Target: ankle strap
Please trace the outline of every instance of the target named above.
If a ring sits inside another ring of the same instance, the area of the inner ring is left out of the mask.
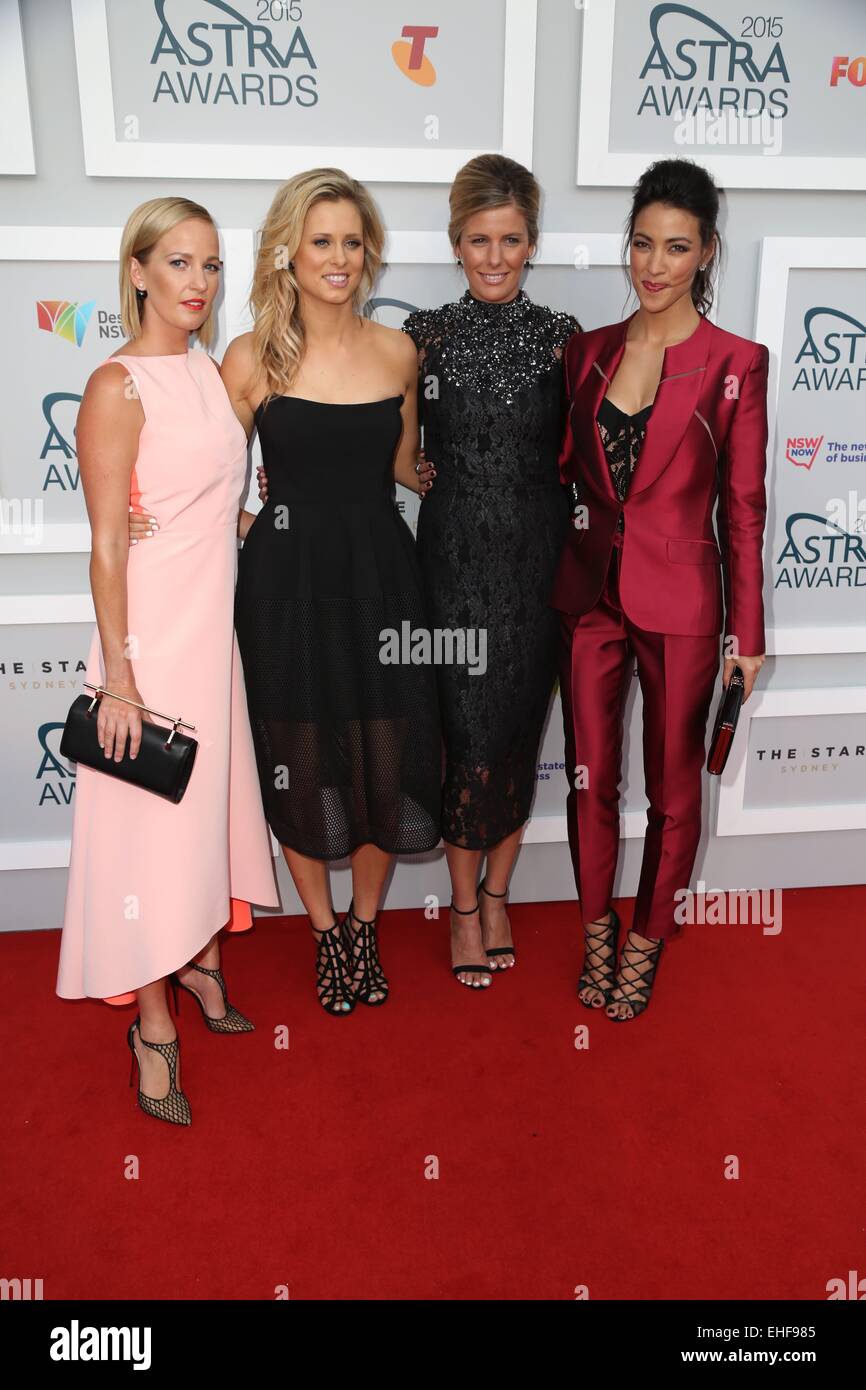
[[[377,917],[376,917],[370,921],[365,921],[364,919],[360,919],[354,912],[353,907],[353,899],[350,903],[349,912],[349,916],[360,925],[368,926],[372,927],[376,925]]]
[[[476,900],[475,908],[466,910],[456,908],[452,899],[450,906],[451,910],[460,915],[471,915],[478,910],[478,904]]]
[[[486,887],[486,875],[479,885],[480,890],[485,892],[485,894],[494,898],[503,898],[507,896],[508,892],[508,888],[502,893],[494,893]]]

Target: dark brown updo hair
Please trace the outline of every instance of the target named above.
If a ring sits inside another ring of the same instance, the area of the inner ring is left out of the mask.
[[[629,249],[638,215],[649,205],[657,202],[688,212],[697,218],[703,247],[716,238],[715,253],[704,271],[697,270],[691,286],[692,301],[700,314],[706,315],[711,307],[722,254],[722,241],[717,225],[722,191],[707,170],[692,160],[680,158],[661,160],[653,163],[642,174],[633,189],[633,198],[623,245],[623,261],[628,274]]]
[[[529,245],[537,246],[539,230],[540,187],[532,173],[516,161],[499,154],[483,154],[472,159],[459,170],[452,184],[449,196],[450,215],[448,229],[449,242],[453,248],[457,244],[467,222],[479,212],[513,203],[526,221]]]

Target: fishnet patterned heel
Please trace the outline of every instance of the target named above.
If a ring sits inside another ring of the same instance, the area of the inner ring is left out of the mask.
[[[317,972],[317,992],[321,1004],[330,1014],[345,1015],[352,1011],[355,1004],[355,996],[349,969],[339,949],[342,938],[341,926],[336,920],[330,929],[322,931],[312,928],[318,939],[316,968]]]
[[[129,1085],[132,1086],[135,1064],[139,1064],[139,1088],[137,1094],[138,1104],[145,1113],[173,1124],[191,1125],[191,1116],[189,1102],[184,1092],[177,1089],[175,1084],[179,1049],[179,1038],[167,1043],[148,1042],[141,1036],[139,1015],[130,1026],[127,1036],[132,1056]],[[169,1070],[170,1089],[164,1098],[155,1098],[145,1095],[140,1088],[141,1070],[139,1058],[135,1050],[133,1036],[137,1028],[141,1044],[159,1053],[165,1060]]]
[[[353,900],[343,923],[343,934],[344,946],[349,957],[351,973],[357,999],[371,1007],[385,1003],[389,992],[389,983],[384,974],[378,955],[376,931],[376,918],[368,922],[358,918],[353,912]],[[349,924],[350,920],[358,925],[358,930],[353,930]],[[382,997],[375,999],[370,996],[377,993]],[[359,967],[363,967],[358,980]]]
[[[516,963],[516,951],[513,945],[484,949],[488,959],[510,954],[512,958],[511,966],[502,968],[512,968]],[[499,894],[491,892],[486,886],[486,875],[479,885],[479,890],[485,893],[486,896],[496,899],[502,899],[507,897],[508,889],[503,893]]]
[[[587,927],[600,926],[602,931],[596,932],[585,931],[584,958],[584,968],[577,985],[579,997],[581,991],[589,987],[603,995],[600,1003],[589,1002],[579,998],[584,1007],[595,1010],[602,1008],[607,1004],[615,984],[616,972],[616,954],[620,923],[616,910],[610,907],[611,921],[606,925],[596,922],[587,923]],[[603,954],[604,948],[608,948],[607,954]]]
[[[215,1033],[242,1033],[256,1030],[254,1024],[229,1003],[224,978],[219,968],[211,969],[203,967],[193,962],[188,962],[190,967],[216,980],[222,993],[225,1013],[222,1017],[212,1018],[206,1012],[202,998],[190,985],[183,983],[175,973],[169,977],[173,993],[176,1012],[179,1014],[178,987],[191,993],[198,1003],[208,1028]]]
[[[608,1014],[614,1022],[628,1021],[643,1012],[649,1002],[654,979],[664,943],[663,939],[659,941],[656,949],[652,951],[639,947],[629,940],[633,933],[629,932],[622,952],[619,975],[622,975],[623,966],[638,972],[639,979],[632,981],[623,979],[612,992],[608,1000],[608,1007],[622,1003],[629,1005],[633,1011],[631,1015],[620,1016]],[[649,966],[644,971],[643,966]]]
[[[452,966],[452,971],[459,983],[473,989],[488,989],[492,981],[493,971],[490,966],[468,964]],[[459,980],[460,973],[474,973],[480,975],[486,975],[488,979],[469,982]],[[449,910],[460,915],[473,915],[478,909],[478,901],[473,909],[465,910],[457,909],[452,900]]]

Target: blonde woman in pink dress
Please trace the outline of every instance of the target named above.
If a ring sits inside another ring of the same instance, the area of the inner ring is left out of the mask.
[[[95,997],[122,1004],[136,998],[139,1012],[126,1037],[139,1078],[138,1101],[145,1113],[176,1124],[190,1124],[190,1104],[181,1087],[178,1038],[168,1005],[166,980],[195,994],[207,1026],[215,1033],[250,1032],[254,1025],[229,1003],[220,965],[219,932],[251,925],[250,903],[279,906],[247,711],[243,674],[232,622],[238,539],[253,519],[239,507],[246,474],[247,440],[209,353],[188,347],[191,332],[205,348],[212,339],[211,313],[222,270],[216,229],[206,209],[184,198],[157,198],[137,207],[124,229],[120,257],[122,322],[132,341],[97,367],[87,384],[78,416],[77,440],[82,483],[92,531],[90,577],[97,622],[87,662],[86,681],[194,724],[198,748],[187,791],[178,805],[94,768],[78,765],[70,864],[56,993],[65,998]],[[99,703],[98,734],[106,759],[139,752],[143,714],[132,705],[105,695]],[[137,550],[128,541],[129,496],[160,516],[159,532]]]

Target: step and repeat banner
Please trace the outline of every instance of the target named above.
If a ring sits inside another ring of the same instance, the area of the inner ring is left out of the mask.
[[[66,865],[76,771],[58,753],[63,720],[81,686],[94,615],[88,592],[56,592],[45,578],[58,556],[89,552],[89,532],[76,455],[75,417],[87,377],[121,343],[116,264],[122,221],[135,203],[164,190],[182,191],[181,178],[279,180],[312,165],[337,164],[361,179],[443,184],[476,153],[498,149],[530,166],[537,68],[535,0],[426,0],[421,12],[391,0],[363,5],[315,0],[70,0],[86,175],[153,180],[109,225],[0,225],[0,281],[9,351],[0,383],[4,428],[0,438],[1,550],[34,576],[27,592],[0,595],[0,703],[6,794],[0,807],[0,866],[9,869]],[[686,153],[711,167],[729,195],[729,243],[736,241],[736,189],[863,188],[866,68],[863,0],[786,0],[764,17],[724,0],[688,5],[631,0],[577,4],[574,82],[579,88],[577,183],[620,185],[623,210],[606,232],[548,230],[524,286],[534,300],[575,314],[586,328],[621,319],[631,308],[619,255],[629,185],[654,156]],[[765,555],[768,652],[784,656],[866,652],[866,237],[766,237],[761,246],[751,335],[770,347],[769,511]],[[758,691],[748,703],[713,812],[713,834],[738,835],[866,828],[866,662],[861,685]],[[389,230],[386,265],[367,311],[396,328],[410,311],[459,298],[464,286],[441,226],[422,231]],[[0,173],[34,173],[25,50],[16,2],[0,0]],[[256,192],[243,225],[220,229],[225,271],[214,356],[249,325],[247,305],[257,226],[272,196]],[[563,737],[556,694],[541,747],[529,842],[565,840]],[[639,692],[634,678],[627,708],[621,833],[640,837],[645,827]],[[419,501],[398,488],[398,505],[414,530]],[[712,315],[726,324],[724,282]],[[564,132],[559,153],[567,169],[573,144]],[[252,484],[246,505],[260,506]]]

